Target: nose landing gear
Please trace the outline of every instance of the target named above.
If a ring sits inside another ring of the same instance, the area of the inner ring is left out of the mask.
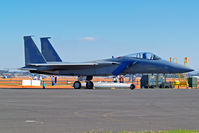
[[[134,90],[135,89],[135,85],[133,84],[131,84],[130,87],[131,90]]]

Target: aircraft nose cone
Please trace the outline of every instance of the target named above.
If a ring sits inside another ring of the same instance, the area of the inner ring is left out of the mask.
[[[188,68],[185,69],[186,72],[190,72],[194,71],[194,69]]]
[[[169,63],[168,61],[164,63],[164,70],[166,70],[168,74],[169,73],[185,73],[190,72],[195,70],[190,68],[189,68],[183,65],[170,62]]]
[[[190,72],[195,70],[184,66],[180,66],[180,68],[178,65],[177,71],[178,69],[179,73],[185,73]]]

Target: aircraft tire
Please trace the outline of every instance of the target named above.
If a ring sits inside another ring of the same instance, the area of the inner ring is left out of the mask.
[[[94,85],[92,81],[87,81],[86,84],[86,88],[89,89],[93,89]]]
[[[130,87],[131,90],[134,90],[135,89],[135,85],[133,84],[131,84]]]
[[[169,88],[169,86],[165,86],[165,88]]]
[[[81,87],[81,82],[77,81],[75,81],[73,85],[74,89],[80,89]]]

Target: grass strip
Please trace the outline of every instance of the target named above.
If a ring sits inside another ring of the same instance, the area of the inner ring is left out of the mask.
[[[199,133],[199,130],[162,130],[158,131],[138,131],[132,132],[134,131],[128,131],[114,132],[109,131],[101,132],[89,131],[91,132],[84,132],[87,133]]]

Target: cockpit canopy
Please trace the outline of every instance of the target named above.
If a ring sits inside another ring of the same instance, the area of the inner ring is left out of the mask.
[[[155,60],[160,60],[161,58],[154,54],[149,52],[140,52],[142,53],[137,53],[126,55],[126,57],[130,57],[142,59]]]

